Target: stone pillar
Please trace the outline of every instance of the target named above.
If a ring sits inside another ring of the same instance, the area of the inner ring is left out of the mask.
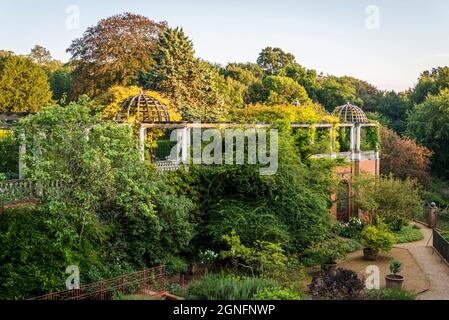
[[[437,208],[435,203],[433,201],[429,207],[428,216],[428,222],[429,228],[433,228],[432,229],[436,228],[436,222],[437,224],[436,217],[436,212]]]
[[[187,164],[189,160],[190,150],[190,130],[186,127],[182,129],[182,144],[181,159],[183,164]]]
[[[350,151],[352,154],[355,150],[355,128],[353,124],[350,128]]]
[[[185,128],[178,128],[180,129],[175,129],[176,131],[176,154],[174,159],[169,159],[173,162],[180,165],[183,160],[184,156],[185,139]]]
[[[146,135],[147,129],[141,126],[139,130],[140,151],[140,155],[141,161],[145,161],[145,145]]]

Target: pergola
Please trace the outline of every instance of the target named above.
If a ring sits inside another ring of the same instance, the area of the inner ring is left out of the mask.
[[[145,145],[148,131],[152,129],[177,129],[177,141],[181,141],[179,153],[180,157],[166,161],[159,161],[155,164],[163,171],[177,168],[176,164],[187,162],[191,145],[191,131],[198,128],[203,129],[251,128],[255,129],[272,127],[270,123],[204,123],[184,121],[180,122],[170,121],[170,117],[166,107],[155,99],[142,93],[136,96],[128,98],[123,104],[116,119],[120,125],[131,125],[131,119],[139,121],[139,137],[142,162],[145,160]],[[357,162],[365,160],[381,160],[378,150],[361,151],[361,132],[363,127],[377,127],[378,123],[369,121],[362,110],[358,107],[348,103],[335,109],[334,114],[341,122],[337,124],[331,123],[291,123],[292,128],[318,128],[332,131],[341,128],[349,128],[349,151],[337,152],[335,146],[335,142],[330,134],[330,152],[323,154],[314,154],[313,158],[338,157],[351,161]],[[0,113],[0,129],[10,129],[15,121],[30,114],[28,113]],[[19,178],[23,179],[23,155],[26,151],[25,146],[21,145],[19,149]]]

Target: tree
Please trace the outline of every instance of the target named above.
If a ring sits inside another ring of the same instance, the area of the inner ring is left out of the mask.
[[[27,179],[46,187],[40,205],[25,212],[4,212],[0,218],[0,244],[2,248],[0,255],[2,263],[0,267],[0,297],[9,299],[27,297],[64,289],[64,270],[69,265],[76,265],[80,267],[82,281],[87,283],[142,269],[169,261],[186,249],[193,235],[193,225],[190,221],[191,201],[180,195],[161,180],[153,170],[141,161],[137,138],[130,127],[103,121],[94,116],[84,100],[62,107],[58,105],[46,108],[41,112],[21,120],[16,130],[25,133]],[[24,284],[23,279],[29,280]]]
[[[392,130],[382,127],[380,131],[381,135],[382,155],[381,172],[386,175],[392,174],[397,178],[403,180],[408,179],[406,178],[416,179],[424,186],[428,184],[429,180],[430,157],[432,156],[432,152],[425,147],[420,146],[412,139],[405,137],[401,137]]]
[[[257,64],[262,68],[263,68],[266,75],[276,75],[280,70],[286,66],[295,62],[295,57],[290,53],[285,53],[282,49],[278,48],[267,47],[261,51],[257,60]]]
[[[357,91],[356,88],[351,81],[347,78],[343,77],[341,78],[333,76],[328,76],[320,79],[321,85],[321,89],[318,95],[319,101],[328,111],[332,111],[338,106],[344,105],[349,102],[360,106],[364,103],[357,95]]]
[[[39,45],[37,45],[33,48],[32,48],[30,53],[28,56],[34,63],[42,67],[48,75],[57,70],[63,66],[63,63],[57,60],[54,60],[51,55],[50,51],[49,51],[45,48]]]
[[[46,74],[41,68],[32,62],[29,58],[17,56],[12,56],[0,62],[0,112],[36,112],[40,110],[51,101],[51,93]]]
[[[158,36],[165,28],[165,23],[158,23],[140,15],[125,13],[101,20],[96,26],[89,27],[81,38],[74,40],[67,51],[72,55],[71,59],[75,67],[74,73],[75,77],[73,95],[86,94],[95,96],[106,90],[113,85],[121,85],[126,86],[134,84],[139,70],[147,71],[153,64],[152,53],[157,43]]]
[[[420,195],[420,190],[415,181],[408,179],[403,180],[396,179],[392,176],[381,177],[367,176],[361,176],[354,179],[351,183],[351,192],[354,196],[354,201],[358,208],[367,213],[370,222],[375,222],[380,218],[386,223],[395,231],[400,230],[406,220],[414,217],[422,213],[423,204]]]
[[[159,38],[157,47],[153,56],[155,63],[153,67],[147,73],[141,72],[139,76],[139,83],[147,89],[159,91],[167,96],[173,104],[182,115],[184,119],[195,120],[215,120],[220,118],[223,114],[224,100],[220,93],[220,81],[223,80],[219,74],[217,68],[206,62],[195,58],[193,44],[180,28],[167,28]]]
[[[265,92],[265,102],[270,105],[289,104],[296,102],[303,104],[307,103],[311,101],[307,94],[306,90],[300,85],[292,79],[287,77],[273,76],[267,76],[263,81],[263,89]]]
[[[435,172],[444,176],[449,177],[449,93],[449,89],[444,89],[439,94],[428,96],[424,102],[414,107],[407,119],[407,135],[415,139],[417,143],[426,147],[433,152],[432,164],[432,168]]]
[[[49,77],[49,81],[51,89],[53,93],[53,99],[58,101],[64,97],[69,95],[70,91],[72,90],[73,84],[73,74],[71,68],[68,66],[63,66],[50,73]]]
[[[381,115],[383,117],[387,119],[389,123],[389,127],[399,133],[404,133],[406,124],[405,122],[407,115],[408,108],[404,97],[397,93],[393,91],[388,92],[380,92],[379,95],[377,110]]]
[[[421,74],[417,84],[410,92],[410,101],[414,104],[419,104],[423,103],[428,95],[437,95],[441,90],[449,88],[449,67],[445,66],[446,67],[441,67],[435,68],[429,71],[425,71]]]
[[[309,97],[314,101],[318,101],[318,94],[321,88],[321,86],[318,80],[316,71],[311,69],[307,69],[296,63],[288,65],[279,71],[279,75],[282,76],[288,77],[294,80],[305,88]]]
[[[377,88],[369,83],[368,82],[351,77],[346,76],[342,78],[350,83],[354,86],[356,91],[356,96],[363,102],[359,105],[361,106],[365,112],[373,112],[377,110],[379,102],[379,92]]]

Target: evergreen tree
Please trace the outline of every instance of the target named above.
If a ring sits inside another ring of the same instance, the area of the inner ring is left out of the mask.
[[[194,49],[192,43],[180,28],[167,28],[160,37],[156,51],[153,57],[155,63],[152,69],[147,73],[141,72],[139,76],[139,83],[147,89],[159,91],[169,97],[172,103],[182,115],[184,119],[195,120],[217,120],[222,116],[223,112],[224,100],[221,95],[220,84],[224,80],[220,75],[215,67],[206,62],[196,59],[194,55]]]
[[[0,64],[0,112],[36,112],[41,110],[44,106],[50,102],[52,96],[48,82],[48,78],[42,68],[32,62],[29,58],[17,56],[12,56],[3,60]]]

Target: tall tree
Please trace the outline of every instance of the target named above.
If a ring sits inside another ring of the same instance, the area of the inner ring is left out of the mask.
[[[282,49],[278,48],[266,47],[268,48],[263,49],[259,56],[257,60],[258,65],[264,69],[266,75],[276,75],[280,70],[286,66],[295,62],[295,58],[293,54],[284,52]]]
[[[263,81],[263,89],[265,92],[265,98],[264,102],[270,105],[289,104],[293,103],[298,102],[302,104],[310,102],[310,98],[309,98],[305,89],[299,84],[292,79],[287,77],[275,76],[267,76]]]
[[[406,125],[405,121],[407,116],[407,112],[409,109],[405,100],[404,96],[401,95],[393,91],[387,92],[379,92],[379,99],[377,109],[381,116],[387,119],[389,124],[389,127],[399,133],[403,133]]]
[[[435,68],[429,71],[425,71],[421,74],[417,84],[410,92],[410,101],[414,104],[418,104],[423,103],[428,95],[435,95],[439,93],[443,89],[449,88],[449,67],[445,66],[446,67],[441,67]]]
[[[380,131],[381,135],[382,155],[382,162],[381,169],[382,173],[386,175],[393,174],[396,178],[404,180],[408,178],[416,179],[423,185],[427,185],[429,181],[430,157],[432,156],[432,152],[425,147],[419,145],[412,139],[405,137],[401,137],[392,130],[382,127]]]
[[[158,23],[140,15],[125,13],[101,20],[96,26],[89,27],[82,37],[74,41],[67,51],[72,55],[71,59],[75,67],[75,79],[73,91],[73,95],[86,94],[96,96],[113,85],[121,85],[126,86],[134,84],[139,70],[148,71],[153,64],[152,53],[156,47],[159,34],[165,29],[165,23]]]
[[[53,58],[49,50],[39,45],[36,45],[36,46],[32,48],[30,53],[28,56],[34,63],[42,67],[47,74],[49,75],[53,72],[54,72],[63,66],[63,63],[57,60],[53,59]]]
[[[379,100],[379,91],[376,87],[365,81],[351,77],[347,76],[343,78],[354,86],[356,91],[356,95],[362,102],[361,106],[365,112],[373,112],[377,111]]]
[[[328,111],[332,111],[338,106],[345,104],[349,102],[361,106],[364,102],[357,96],[357,92],[356,88],[350,80],[344,77],[339,78],[335,76],[327,76],[320,79],[321,85],[321,89],[318,96],[319,97],[319,101]]]
[[[307,93],[311,99],[318,102],[318,95],[321,88],[321,84],[319,83],[316,71],[312,69],[307,69],[303,67],[298,63],[294,63],[288,65],[284,68],[280,70],[279,75],[288,77],[294,80],[306,89]]]
[[[143,87],[161,92],[169,97],[171,102],[182,115],[184,119],[195,120],[217,120],[223,113],[224,100],[220,95],[219,84],[220,76],[217,69],[213,66],[205,62],[195,58],[193,44],[180,28],[167,28],[159,38],[157,47],[153,56],[155,63],[148,73],[141,72],[139,76],[139,82]]]
[[[44,106],[50,102],[52,96],[48,82],[48,78],[42,68],[32,62],[29,58],[17,56],[12,56],[0,62],[0,112],[36,112],[41,110]]]
[[[432,160],[432,169],[437,173],[449,177],[449,93],[449,89],[445,89],[437,95],[429,95],[424,102],[418,105],[411,111],[407,121],[407,134],[415,139],[418,143],[427,147],[434,153]]]

